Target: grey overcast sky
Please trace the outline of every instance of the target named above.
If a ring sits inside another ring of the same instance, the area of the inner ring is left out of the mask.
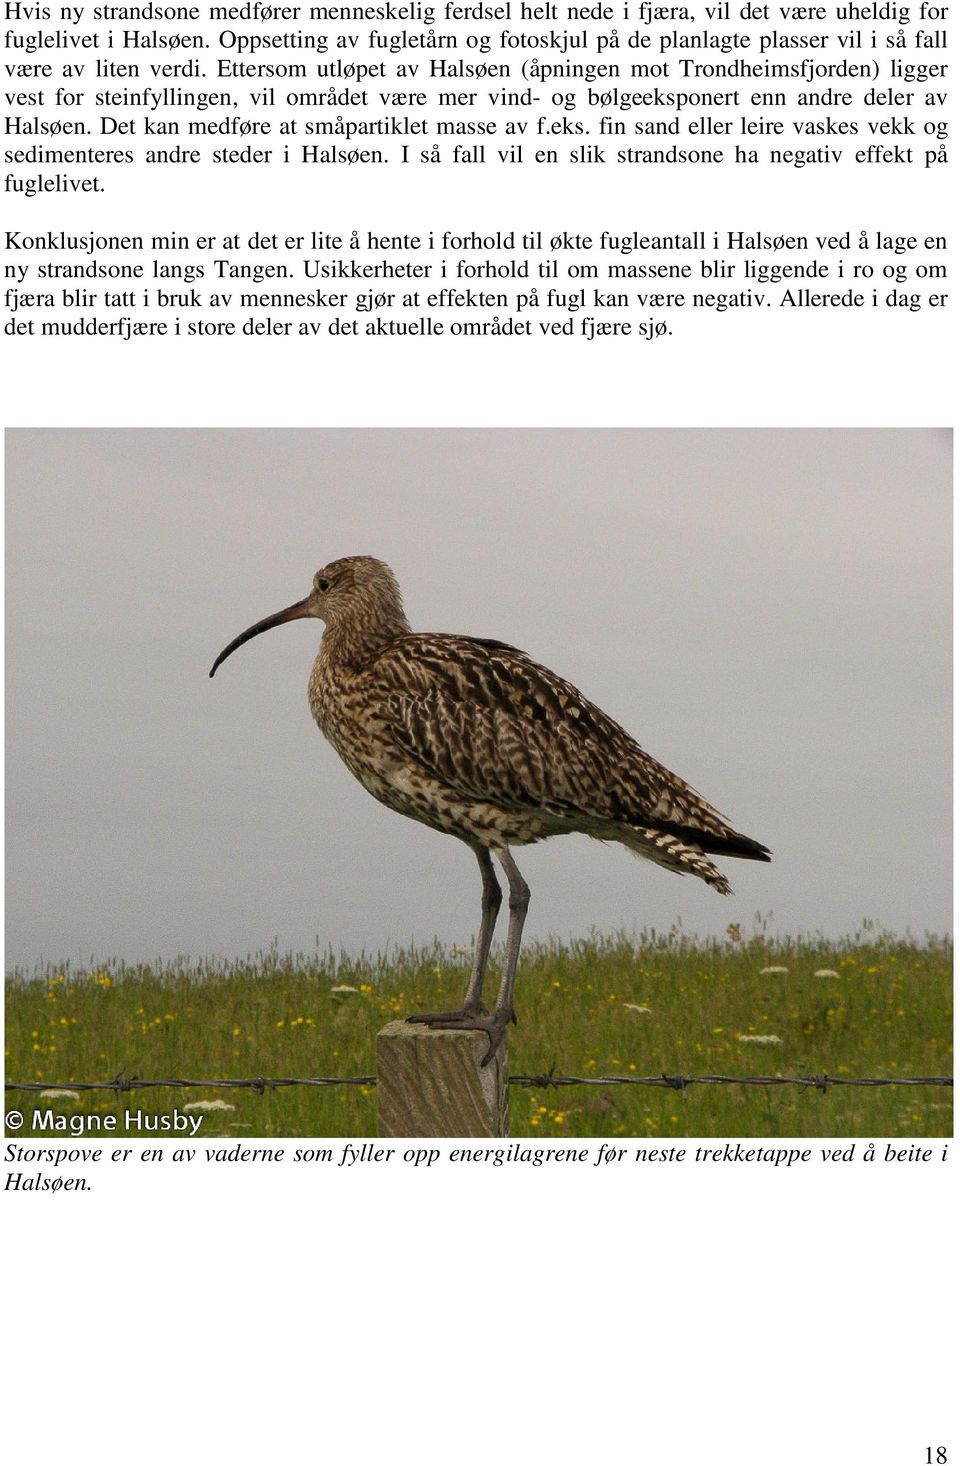
[[[43,960],[247,953],[277,938],[282,949],[311,950],[316,939],[352,950],[414,940],[470,941],[480,906],[476,864],[464,846],[381,808],[354,781],[311,723],[305,689],[321,626],[312,620],[282,627],[244,647],[209,681],[214,655],[248,624],[306,594],[315,569],[340,554],[373,553],[394,566],[414,628],[478,634],[510,641],[572,680],[745,831],[773,848],[772,865],[721,861],[735,888],[732,898],[577,836],[518,852],[533,893],[527,932],[535,936],[650,926],[710,934],[769,910],[779,931],[852,932],[866,916],[894,930],[947,932],[951,918],[950,436],[941,430],[22,430],[7,434],[7,967]]]

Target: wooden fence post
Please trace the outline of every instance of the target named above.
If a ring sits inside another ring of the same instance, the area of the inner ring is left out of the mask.
[[[488,1067],[479,1067],[488,1047],[487,1035],[479,1031],[437,1030],[404,1021],[392,1021],[378,1033],[376,1046],[379,1135],[402,1137],[462,1137],[505,1136],[507,1132],[507,1039],[503,1042]]]

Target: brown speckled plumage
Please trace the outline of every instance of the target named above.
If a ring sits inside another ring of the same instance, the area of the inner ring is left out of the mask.
[[[484,918],[478,950],[482,950],[490,902],[500,903],[487,852],[497,853],[510,881],[517,951],[527,892],[508,850],[569,831],[615,841],[671,870],[697,875],[720,892],[730,892],[728,881],[709,858],[712,853],[767,861],[766,848],[736,831],[693,789],[642,750],[630,735],[571,685],[518,650],[503,643],[464,636],[413,633],[404,615],[398,584],[386,564],[366,556],[333,561],[318,573],[307,599],[251,628],[222,652],[213,669],[239,644],[280,621],[318,615],[327,624],[309,681],[309,703],[318,726],[365,788],[389,808],[466,841],[477,852],[484,876]],[[493,1054],[505,1022],[486,1019],[478,997],[487,953],[480,951],[467,1003],[454,1015],[441,1015],[447,1026],[488,1027]],[[512,973],[505,1002],[498,1001],[497,1013],[512,1013]]]

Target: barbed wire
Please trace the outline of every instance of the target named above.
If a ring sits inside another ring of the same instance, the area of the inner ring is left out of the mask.
[[[508,1082],[525,1087],[559,1087],[569,1085],[626,1085],[659,1086],[681,1091],[692,1085],[728,1084],[754,1086],[797,1086],[803,1089],[812,1087],[824,1093],[831,1086],[875,1087],[894,1086],[934,1086],[953,1087],[953,1078],[948,1076],[898,1077],[851,1077],[822,1074],[802,1076],[782,1076],[670,1075],[663,1073],[658,1076],[616,1076],[570,1077],[550,1074],[535,1076],[510,1076]]]
[[[598,1087],[622,1085],[657,1087],[680,1091],[696,1085],[729,1085],[812,1088],[824,1094],[829,1087],[953,1087],[954,1082],[951,1076],[856,1077],[821,1074],[790,1076],[744,1075],[631,1075],[567,1076],[551,1071],[536,1075],[509,1075],[507,1083],[526,1088],[556,1088],[580,1085]],[[5,1091],[40,1093],[57,1090],[126,1092],[160,1088],[189,1089],[248,1089],[259,1093],[291,1087],[376,1086],[376,1076],[324,1077],[236,1078],[211,1080],[173,1079],[147,1079],[119,1074],[113,1080],[93,1082],[68,1081],[62,1082],[5,1083]]]
[[[86,1091],[111,1091],[123,1093],[138,1089],[169,1088],[191,1089],[196,1088],[219,1088],[250,1089],[263,1094],[268,1090],[299,1086],[325,1087],[334,1086],[376,1086],[376,1076],[288,1078],[269,1078],[263,1077],[235,1079],[202,1080],[180,1079],[141,1079],[135,1075],[127,1077],[120,1074],[110,1081],[92,1082],[61,1082],[5,1083],[6,1091],[37,1092],[61,1090]]]

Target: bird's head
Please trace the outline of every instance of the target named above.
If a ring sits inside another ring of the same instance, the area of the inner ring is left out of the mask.
[[[375,627],[393,636],[409,630],[403,611],[399,588],[392,571],[384,562],[370,556],[353,556],[332,561],[316,572],[310,593],[302,600],[254,624],[229,643],[218,656],[208,674],[212,677],[224,660],[241,645],[261,633],[295,619],[316,618],[331,626],[340,623],[354,626],[359,633]]]

